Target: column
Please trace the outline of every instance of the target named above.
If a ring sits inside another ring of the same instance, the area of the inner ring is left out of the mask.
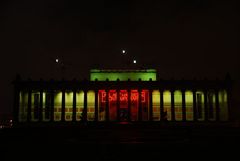
[[[43,91],[41,88],[40,93],[40,101],[39,114],[39,122],[42,122],[43,118]]]
[[[231,110],[232,101],[233,99],[232,98],[231,89],[231,85],[229,85],[226,90],[227,90],[226,93],[227,91],[226,95],[227,93],[227,121],[231,121],[232,119],[232,115],[231,115],[233,112],[233,110]]]
[[[142,121],[142,100],[141,102],[142,98],[141,100],[141,94],[142,90],[140,89],[138,89],[138,95],[139,99],[137,100],[139,100],[138,105],[139,106],[138,109],[139,107],[138,112],[138,121]]]
[[[204,113],[205,113],[204,117],[205,115],[204,120],[207,121],[208,121],[208,105],[207,92],[208,91],[204,90]]]
[[[109,91],[107,88],[106,93],[106,121],[109,121]]]
[[[152,89],[150,89],[149,92],[149,121],[152,121],[153,119],[153,109],[152,104],[153,106],[152,99]]]
[[[119,94],[120,90],[118,89],[116,90],[117,94],[117,121],[120,121],[120,92]]]
[[[51,100],[50,113],[50,121],[53,122],[54,122],[54,91],[52,90],[50,91],[51,95]]]
[[[84,90],[84,108],[82,114],[82,121],[85,121],[83,122],[87,121],[87,94],[88,90]]]
[[[65,121],[65,90],[62,90],[62,102],[61,115],[61,121]]]
[[[14,109],[13,113],[14,117],[14,122],[19,122],[20,120],[19,119],[19,115],[20,101],[20,95],[19,97],[20,93],[19,88],[18,90],[15,86],[14,95],[14,107],[13,111]]]
[[[215,100],[216,114],[216,121],[220,121],[220,115],[219,102],[219,91],[217,90],[215,90]]]
[[[185,90],[180,91],[182,92],[182,120],[185,121],[186,121],[186,105],[185,94]]]
[[[128,94],[128,113],[127,120],[130,121],[131,121],[131,90],[127,90]]]
[[[74,89],[73,92],[73,106],[72,117],[72,121],[75,122],[76,120],[76,89]]]
[[[175,114],[174,101],[174,90],[171,90],[171,120],[174,121],[175,121]]]
[[[164,103],[163,100],[164,102],[163,97],[163,90],[159,90],[160,92],[160,119],[161,121],[164,120]]]
[[[30,89],[28,92],[28,102],[27,115],[27,122],[30,122],[32,118],[31,115],[31,110],[32,112],[31,108],[32,100],[31,102],[31,97],[32,93]]]
[[[97,123],[98,119],[98,90],[95,90],[95,120]]]
[[[198,121],[197,109],[196,100],[196,90],[194,90],[192,91],[193,95],[193,119],[194,121]]]

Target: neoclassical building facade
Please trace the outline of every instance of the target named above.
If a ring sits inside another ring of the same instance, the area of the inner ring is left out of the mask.
[[[14,118],[15,122],[43,122],[80,122],[84,121],[99,122],[136,122],[145,121],[158,122],[165,121],[190,122],[198,122],[209,121],[213,122],[220,121],[229,121],[230,91],[230,81],[226,80],[165,80],[161,79],[157,80],[157,72],[155,69],[127,70],[106,70],[94,69],[90,71],[90,80],[73,80],[69,81],[63,80],[57,81],[53,80],[47,81],[41,80],[37,81],[16,79],[14,82],[15,91],[14,98]]]

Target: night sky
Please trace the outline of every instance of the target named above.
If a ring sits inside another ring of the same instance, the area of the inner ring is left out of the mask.
[[[237,0],[147,0],[143,1],[137,0],[87,0],[78,2],[66,0],[2,0],[0,3],[0,26],[1,80],[0,87],[1,91],[0,96],[1,103],[0,110],[0,114],[7,114],[11,113],[13,104],[13,86],[11,83],[14,79],[16,74],[20,74],[23,79],[31,78],[36,81],[42,78],[48,81],[50,78],[59,79],[63,77],[70,80],[74,78],[81,79],[89,77],[89,70],[92,68],[107,68],[111,69],[134,68],[156,68],[160,77],[166,79],[174,78],[177,79],[190,79],[194,78],[199,79],[206,77],[209,79],[223,79],[228,72],[237,85],[235,89],[239,89],[240,75],[240,65],[238,57],[239,49],[239,25],[240,17],[237,9],[238,7]],[[131,61],[136,58],[138,64],[126,64],[122,59]],[[123,49],[127,51],[127,55],[121,55]],[[54,62],[57,57],[59,59],[59,63]]]

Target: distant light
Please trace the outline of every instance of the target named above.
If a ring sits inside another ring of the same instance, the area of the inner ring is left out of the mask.
[[[126,52],[126,50],[122,50],[122,53],[125,54]]]
[[[133,60],[133,63],[136,64],[138,62],[135,60]]]
[[[57,59],[56,57],[55,62],[58,63],[59,61],[58,57]]]

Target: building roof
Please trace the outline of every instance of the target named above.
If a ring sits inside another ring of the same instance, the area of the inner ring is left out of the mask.
[[[140,80],[145,81],[150,81],[148,80],[156,81],[157,77],[157,70],[155,69],[145,69],[129,70],[121,69],[121,70],[103,69],[94,69],[90,70],[90,80],[93,81],[97,80],[100,81],[107,81],[105,80],[113,81],[117,81],[118,79],[121,81],[128,81],[126,80],[136,81]]]

